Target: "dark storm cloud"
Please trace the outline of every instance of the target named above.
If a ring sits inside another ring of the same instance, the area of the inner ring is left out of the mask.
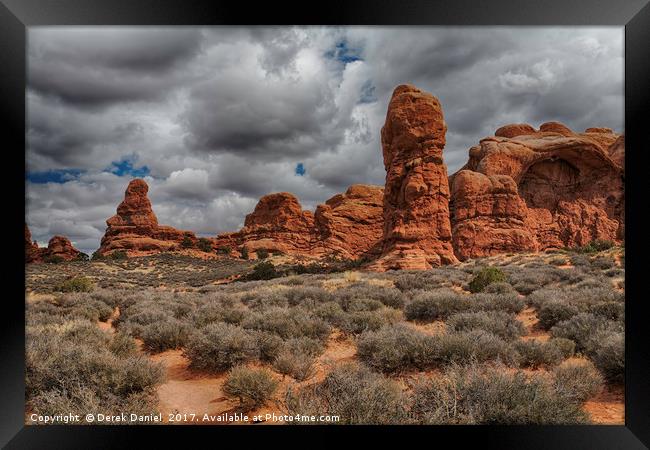
[[[557,120],[580,132],[590,126],[606,126],[623,131],[623,29],[605,28],[368,27],[312,28],[258,27],[168,28],[36,28],[29,29],[28,141],[27,164],[36,173],[28,185],[28,222],[36,239],[46,242],[53,233],[68,234],[86,251],[96,248],[108,217],[113,214],[133,173],[147,174],[151,197],[159,222],[209,235],[237,228],[262,194],[286,190],[296,194],[305,208],[311,208],[354,183],[383,184],[385,176],[379,135],[392,90],[399,84],[412,83],[440,98],[448,128],[444,158],[451,174],[467,161],[468,149],[506,123],[527,122],[537,127],[544,121]],[[295,173],[301,163],[305,173]]]
[[[134,29],[106,28],[102,29],[72,28],[58,33],[56,28],[36,28],[30,30],[28,46],[29,56],[28,85],[43,95],[51,95],[71,104],[90,107],[105,106],[112,103],[154,99],[165,95],[169,88],[179,81],[171,71],[197,54],[200,48],[201,32],[195,29]]]

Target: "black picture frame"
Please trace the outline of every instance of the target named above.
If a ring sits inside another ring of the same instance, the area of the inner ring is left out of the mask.
[[[650,327],[646,326],[647,301],[644,294],[648,235],[643,231],[647,180],[645,159],[650,147],[644,113],[650,110],[650,0],[495,0],[489,1],[469,0],[443,1],[334,0],[313,4],[258,3],[194,0],[0,0],[0,112],[4,161],[2,183],[4,267],[1,273],[10,290],[4,289],[0,346],[2,357],[0,364],[0,445],[7,448],[99,448],[134,447],[134,439],[160,440],[169,445],[199,445],[195,435],[212,445],[226,445],[226,437],[235,445],[245,445],[251,437],[286,445],[311,445],[324,442],[338,443],[352,433],[362,433],[386,443],[405,444],[421,440],[436,446],[454,445],[458,449],[472,442],[481,448],[624,449],[647,448],[650,444]],[[593,26],[610,25],[625,26],[625,92],[626,176],[626,329],[625,426],[528,426],[342,427],[180,427],[24,426],[24,419],[24,266],[21,262],[24,252],[19,239],[24,228],[24,180],[26,55],[26,27],[38,25],[272,25],[544,25]]]

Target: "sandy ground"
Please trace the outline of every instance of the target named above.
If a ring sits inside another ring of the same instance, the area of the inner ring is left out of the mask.
[[[588,413],[595,424],[616,425],[621,425],[625,423],[624,390],[624,386],[606,386],[601,393],[592,399],[586,402],[584,409]]]
[[[546,341],[550,339],[550,334],[539,327],[539,321],[536,312],[533,308],[527,307],[522,312],[517,315],[517,319],[523,323],[527,333],[521,338],[524,340],[533,340]]]

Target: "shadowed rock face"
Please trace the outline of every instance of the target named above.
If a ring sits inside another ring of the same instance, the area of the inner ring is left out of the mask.
[[[61,258],[64,260],[72,260],[77,259],[81,252],[75,248],[67,237],[58,235],[52,237],[48,243],[48,247],[44,248],[39,248],[38,244],[32,241],[31,232],[25,223],[25,257],[26,263],[38,263],[43,262],[50,258],[55,257]]]
[[[134,179],[129,184],[126,190],[124,199],[117,208],[117,213],[106,221],[108,227],[101,241],[99,252],[103,254],[109,254],[117,250],[124,250],[130,256],[154,253],[164,251],[178,249],[181,242],[187,237],[195,245],[196,237],[192,232],[179,230],[172,227],[158,225],[158,220],[152,209],[148,196],[148,185],[143,179]]]
[[[377,270],[400,269],[423,269],[455,262],[451,241],[451,229],[448,204],[450,195],[446,167],[443,162],[442,153],[445,143],[446,126],[440,104],[437,98],[410,85],[401,85],[395,89],[388,107],[386,120],[381,133],[384,163],[387,172],[383,204],[383,246],[381,256],[371,267]]]
[[[497,130],[497,135],[480,140],[479,145],[471,148],[469,162],[458,172],[449,178],[453,190],[451,203],[454,250],[460,259],[490,255],[503,252],[534,251],[554,247],[570,247],[584,245],[595,239],[619,241],[624,238],[624,138],[605,128],[590,128],[584,133],[575,133],[565,126],[556,122],[541,124],[539,131],[520,133],[521,125],[508,125]]]

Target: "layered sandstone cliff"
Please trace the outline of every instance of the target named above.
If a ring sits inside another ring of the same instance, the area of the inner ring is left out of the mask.
[[[624,138],[605,128],[589,128],[583,133],[575,133],[564,125],[556,122],[541,124],[539,131],[526,124],[508,125],[500,128],[493,137],[486,138],[470,150],[468,164],[450,178],[452,188],[451,211],[453,241],[456,254],[460,259],[490,255],[502,252],[533,251],[554,247],[571,247],[583,245],[597,239],[617,241],[624,239]]]

